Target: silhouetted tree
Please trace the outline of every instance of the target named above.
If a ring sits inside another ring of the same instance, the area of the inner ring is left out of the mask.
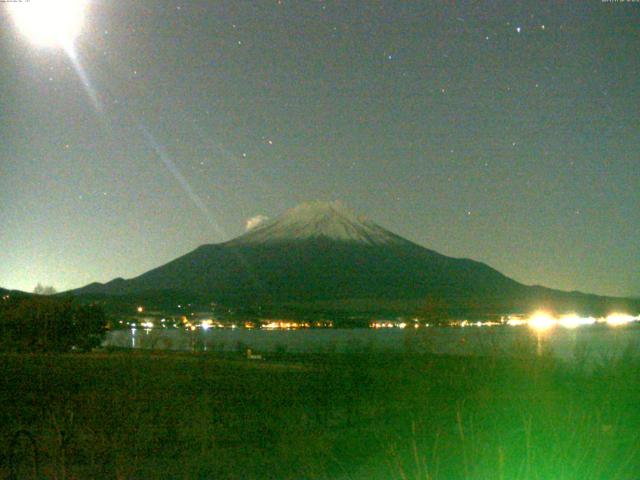
[[[40,295],[53,295],[57,293],[57,290],[52,286],[44,286],[40,283],[38,283],[34,289],[33,293]]]
[[[0,304],[0,347],[5,350],[11,350],[37,352],[60,352],[69,351],[74,347],[84,350],[88,350],[100,344],[106,330],[106,319],[103,310],[99,307],[91,305],[77,305],[72,300],[37,297],[12,298]]]

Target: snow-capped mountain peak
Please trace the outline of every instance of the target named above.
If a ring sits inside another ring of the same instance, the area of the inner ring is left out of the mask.
[[[339,241],[354,242],[374,245],[407,242],[400,237],[369,221],[363,217],[359,217],[350,209],[343,205],[340,201],[326,202],[317,201],[304,203],[293,208],[273,220],[267,221],[232,241],[234,243],[247,244],[270,243],[324,238]]]

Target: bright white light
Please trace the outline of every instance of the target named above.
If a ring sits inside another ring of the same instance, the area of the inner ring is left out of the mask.
[[[634,317],[630,315],[621,313],[612,313],[606,317],[606,323],[611,326],[619,326],[624,325],[637,320],[640,319],[640,317]]]
[[[526,320],[518,318],[510,318],[507,320],[507,324],[510,326],[518,326],[526,324],[527,322]]]
[[[580,317],[575,314],[570,314],[560,317],[559,323],[562,327],[570,329],[574,329],[580,326],[593,324],[596,321],[595,318],[589,317]]]
[[[541,332],[546,331],[556,326],[557,322],[551,315],[543,311],[540,311],[535,313],[529,318],[528,323],[529,326],[537,331]]]
[[[35,44],[44,47],[61,47],[67,49],[71,48],[75,39],[80,33],[82,27],[87,0],[31,0],[27,2],[13,2],[8,5],[9,11],[19,31]]]
[[[201,326],[202,330],[208,330],[212,327],[213,323],[211,320],[204,320],[201,322]]]

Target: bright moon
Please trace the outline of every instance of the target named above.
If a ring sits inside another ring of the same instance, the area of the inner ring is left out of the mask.
[[[45,47],[54,47],[71,48],[82,27],[87,0],[31,0],[27,2],[10,3],[9,9],[17,28],[31,41],[37,45]]]

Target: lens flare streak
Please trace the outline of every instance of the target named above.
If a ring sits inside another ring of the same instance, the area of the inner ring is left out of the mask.
[[[225,233],[214,219],[210,211],[193,189],[187,180],[182,174],[164,148],[143,124],[137,124],[142,132],[144,137],[147,142],[155,152],[165,166],[173,176],[193,203],[201,212],[205,217],[210,225],[215,229],[218,234],[224,237]]]
[[[70,60],[76,73],[80,79],[86,92],[90,99],[95,109],[98,113],[102,113],[102,106],[98,97],[96,89],[93,86],[84,68],[80,62],[75,46],[71,45],[64,48],[64,49]]]

